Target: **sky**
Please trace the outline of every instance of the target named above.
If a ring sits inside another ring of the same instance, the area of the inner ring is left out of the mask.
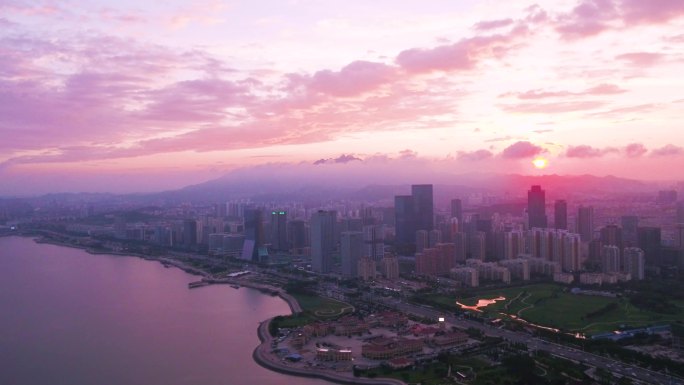
[[[0,195],[31,195],[52,192],[141,192],[167,190],[216,178],[228,173],[286,169],[293,175],[328,168],[342,179],[375,172],[398,182],[411,182],[426,169],[452,173],[591,174],[650,180],[684,180],[684,0],[469,1],[349,0],[156,1],[0,0]]]

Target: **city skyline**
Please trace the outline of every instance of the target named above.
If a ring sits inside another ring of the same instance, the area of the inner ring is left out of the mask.
[[[455,175],[473,172],[576,175],[588,173],[651,180],[684,179],[683,171],[670,165],[684,162],[684,144],[679,136],[682,78],[677,74],[682,60],[684,3],[677,1],[587,0],[505,4],[498,2],[431,2],[426,4],[362,3],[260,2],[255,4],[214,2],[149,4],[125,1],[114,6],[105,2],[1,2],[0,75],[0,134],[9,139],[0,143],[0,195],[26,195],[53,192],[139,192],[172,189],[209,180],[236,170],[272,175],[284,170],[295,177],[312,173],[334,173],[346,179],[381,174],[397,183],[420,182],[415,176],[448,171]]]

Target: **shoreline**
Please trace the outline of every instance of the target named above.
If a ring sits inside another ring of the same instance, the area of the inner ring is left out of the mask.
[[[270,335],[269,328],[270,324],[274,317],[260,322],[257,332],[260,343],[253,351],[252,358],[257,364],[269,370],[287,375],[320,379],[340,384],[359,385],[407,385],[402,380],[387,378],[374,379],[361,377],[355,377],[350,373],[345,374],[314,370],[306,370],[287,366],[273,357],[270,351],[271,342],[274,338]],[[93,255],[105,255],[135,257],[150,261],[156,261],[165,266],[172,266],[193,275],[202,276],[201,281],[210,284],[235,284],[262,292],[277,296],[287,303],[291,311],[291,315],[301,313],[302,309],[296,298],[286,292],[282,288],[250,282],[246,282],[231,278],[213,279],[209,273],[168,258],[160,257],[153,257],[140,254],[101,251],[92,249],[85,246],[71,244],[57,241],[34,235],[22,234],[10,234],[9,236],[18,236],[32,238],[35,242],[79,249]]]
[[[350,373],[335,373],[313,369],[309,370],[291,367],[281,362],[270,353],[272,337],[269,332],[269,327],[273,317],[259,323],[257,331],[261,344],[254,349],[252,356],[255,362],[265,368],[277,372],[289,375],[304,377],[321,379],[341,384],[358,385],[406,385],[406,383],[398,379],[386,378],[375,379],[360,377],[355,377]]]

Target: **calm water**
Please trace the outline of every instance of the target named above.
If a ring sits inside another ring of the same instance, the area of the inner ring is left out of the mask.
[[[289,307],[281,299],[243,288],[237,290],[227,286],[212,286],[189,290],[186,284],[198,278],[174,268],[164,268],[161,264],[132,257],[92,255],[80,250],[36,243],[29,238],[0,238],[0,384],[7,385],[109,385],[265,385],[288,384],[323,385],[324,381],[283,375],[263,369],[252,360],[251,353],[259,342],[256,334],[257,322],[278,314],[289,314]]]

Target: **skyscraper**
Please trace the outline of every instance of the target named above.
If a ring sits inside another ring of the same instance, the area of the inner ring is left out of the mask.
[[[277,210],[279,211],[271,211],[271,245],[272,249],[279,251],[286,251],[290,248],[288,247],[287,228],[287,213],[284,211]]]
[[[644,275],[645,255],[644,251],[639,248],[632,248],[625,248],[623,254],[624,252],[623,261],[623,271],[630,274],[633,280],[644,280]]]
[[[621,219],[622,233],[622,237],[623,243],[625,247],[633,247],[637,246],[638,242],[638,232],[639,216],[622,216]]]
[[[312,270],[321,273],[328,273],[332,270],[333,264],[334,238],[336,219],[336,211],[326,211],[320,210],[312,214],[310,227],[311,237],[311,248]]]
[[[622,229],[616,225],[608,225],[603,227],[600,231],[600,239],[603,245],[612,245],[616,246],[621,250],[623,246]]]
[[[425,230],[429,231],[434,229],[434,223],[433,186],[428,184],[424,185],[412,185],[412,195],[414,203],[414,207],[416,230]]]
[[[463,224],[463,220],[462,203],[461,199],[452,199],[451,202],[451,218],[457,218],[459,227],[462,228]]]
[[[580,235],[583,242],[590,242],[593,238],[593,207],[589,206],[587,207],[581,205],[578,209],[577,224],[577,231]]]
[[[559,229],[567,230],[568,227],[567,222],[567,202],[564,200],[556,200],[554,206],[554,228]]]
[[[638,247],[643,250],[646,265],[652,266],[660,264],[661,248],[662,236],[660,227],[638,227]]]
[[[395,239],[398,246],[414,245],[416,229],[414,215],[414,200],[412,196],[395,196],[395,222],[396,234]]]
[[[547,217],[545,211],[545,191],[541,189],[541,186],[534,184],[528,192],[528,208],[529,228],[547,228]]]
[[[259,247],[264,246],[264,232],[263,227],[262,212],[260,209],[252,208],[245,208],[244,213],[244,221],[245,243],[243,249],[243,258],[255,261],[259,261]]]
[[[367,225],[363,226],[364,242],[364,249],[365,247],[364,255],[368,256],[375,261],[380,261],[384,256],[384,225]]]
[[[193,246],[197,244],[197,221],[193,219],[187,219],[183,221],[183,245],[187,247]]]
[[[684,225],[684,199],[683,201],[679,201],[677,204],[676,215],[676,223],[683,223]]]
[[[341,255],[342,275],[345,277],[352,278],[357,276],[359,259],[363,256],[364,243],[363,242],[363,232],[349,231],[347,232],[342,232],[341,237]]]

